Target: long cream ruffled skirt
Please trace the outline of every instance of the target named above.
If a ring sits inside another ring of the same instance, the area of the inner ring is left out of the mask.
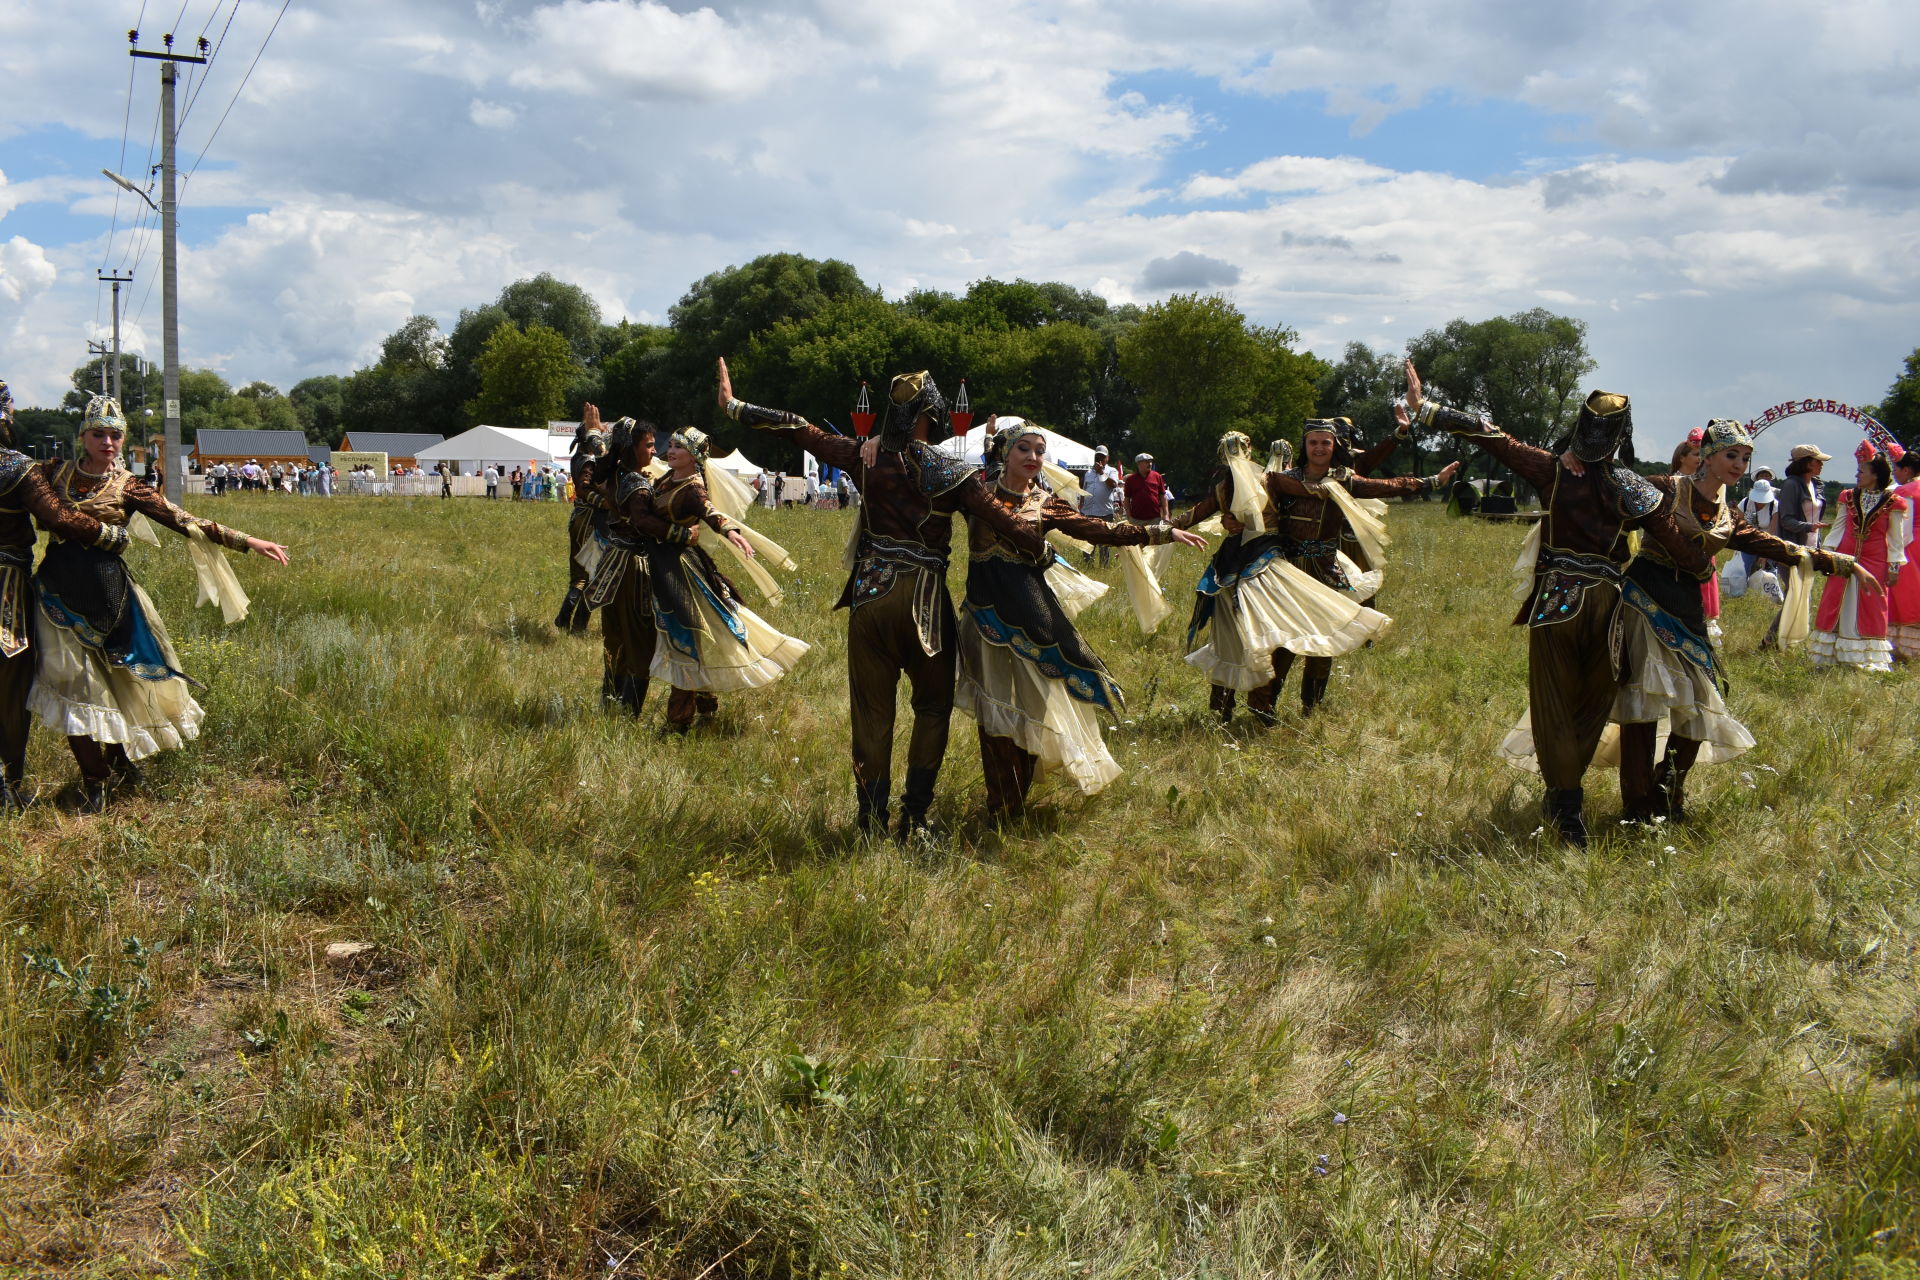
[[[747,636],[743,645],[705,595],[696,596],[696,605],[703,628],[697,642],[697,659],[678,652],[663,631],[657,637],[650,673],[653,678],[664,680],[674,688],[719,693],[766,687],[790,672],[812,646],[776,630],[743,604],[734,604],[735,614]]]
[[[1619,611],[1620,637],[1629,677],[1620,684],[1592,765],[1606,768],[1619,764],[1618,725],[1625,723],[1655,723],[1657,727],[1657,754],[1670,734],[1701,741],[1698,763],[1707,764],[1729,761],[1751,749],[1756,741],[1743,724],[1730,714],[1711,676],[1660,642],[1645,615],[1624,604]],[[1530,714],[1524,712],[1499,745],[1499,755],[1515,767],[1538,772]]]
[[[205,714],[182,678],[144,679],[108,662],[103,653],[84,644],[72,631],[50,623],[43,612],[37,620],[35,681],[28,699],[28,709],[53,733],[121,745],[133,761],[181,746],[198,737]],[[170,667],[181,667],[175,650],[151,599],[137,583],[131,583],[132,605],[141,610]]]
[[[1305,657],[1337,657],[1358,649],[1390,628],[1392,619],[1327,586],[1289,562],[1279,559],[1257,574],[1218,594],[1208,629],[1208,643],[1186,656],[1186,661],[1205,672],[1210,683],[1242,691],[1261,688],[1273,680],[1272,652],[1283,648]]]
[[[958,630],[959,670],[955,693],[955,707],[973,717],[987,735],[1010,738],[1025,751],[1037,757],[1041,769],[1064,771],[1083,794],[1095,794],[1124,772],[1105,746],[1098,707],[1072,697],[1063,681],[1046,676],[1007,647],[991,644],[964,617]]]

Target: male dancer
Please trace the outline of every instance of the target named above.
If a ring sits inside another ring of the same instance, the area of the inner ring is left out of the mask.
[[[1632,556],[1627,534],[1634,529],[1656,540],[1676,568],[1704,579],[1712,564],[1698,542],[1687,537],[1675,517],[1675,488],[1671,477],[1643,477],[1620,460],[1632,456],[1630,401],[1625,395],[1595,391],[1586,399],[1570,437],[1552,451],[1520,442],[1484,419],[1424,400],[1417,372],[1408,360],[1406,413],[1457,438],[1468,439],[1534,486],[1545,507],[1531,593],[1513,622],[1529,628],[1529,709],[1535,752],[1546,788],[1545,809],[1560,835],[1572,845],[1586,845],[1583,781],[1619,691],[1619,671],[1612,642],[1624,571]]]
[[[596,519],[607,507],[606,498],[590,479],[594,462],[606,452],[609,434],[602,427],[597,407],[589,402],[583,406],[581,423],[577,427],[570,454],[569,471],[573,488],[573,505],[567,526],[569,587],[554,623],[557,630],[579,633],[587,631],[591,611],[584,602],[588,574],[578,559],[588,537],[592,536]]]
[[[0,381],[0,774],[0,811],[22,808],[30,801],[21,793],[30,721],[26,703],[36,668],[32,651],[34,606],[30,577],[36,540],[35,520],[62,539],[107,550],[123,549],[129,537],[124,526],[106,525],[60,501],[30,457],[13,449],[14,401],[5,381]]]
[[[953,515],[959,511],[986,521],[1011,544],[1038,558],[1046,545],[1036,529],[1016,523],[984,487],[977,468],[927,444],[931,428],[947,426],[947,404],[928,372],[894,377],[882,431],[863,453],[859,441],[821,431],[796,414],[735,400],[724,358],[718,362],[718,401],[729,417],[757,428],[782,431],[822,462],[850,473],[861,495],[850,577],[835,608],[849,608],[848,669],[858,826],[864,832],[887,829],[896,689],[903,674],[909,680],[914,717],[897,839],[925,832],[939,768],[946,750],[956,677],[954,611],[946,581]]]

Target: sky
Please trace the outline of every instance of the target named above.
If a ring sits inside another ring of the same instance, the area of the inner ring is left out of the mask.
[[[157,160],[158,63],[127,57],[127,30],[214,43],[214,61],[181,84],[181,339],[183,364],[278,386],[371,363],[381,339],[417,312],[450,324],[512,281],[547,270],[590,291],[608,318],[658,322],[694,280],[769,251],[842,258],[893,298],[920,286],[960,291],[977,278],[1059,280],[1142,305],[1185,290],[1216,291],[1331,360],[1351,341],[1394,352],[1429,327],[1544,307],[1587,322],[1596,386],[1631,394],[1643,454],[1655,454],[1712,416],[1751,418],[1785,400],[1878,401],[1920,341],[1920,92],[1911,8],[1892,0],[1538,4],[1537,0],[1100,0],[673,4],[644,0],[9,0],[0,15],[0,371],[23,404],[54,403],[111,320],[97,271],[132,271],[123,330],[126,347],[159,358],[159,247],[143,205],[99,174],[106,167],[142,183]],[[1793,442],[1850,450],[1859,428],[1817,413],[1790,419],[1762,436],[1758,461],[1779,463]]]

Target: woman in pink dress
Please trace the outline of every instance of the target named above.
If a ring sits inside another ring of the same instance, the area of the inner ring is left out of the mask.
[[[1895,577],[1889,589],[1889,637],[1895,661],[1908,662],[1920,660],[1920,573],[1906,572]],[[1888,447],[1893,459],[1893,476],[1896,483],[1895,494],[1907,503],[1908,537],[1905,557],[1911,562],[1915,553],[1915,511],[1920,508],[1920,450],[1905,451],[1897,443]]]
[[[1841,494],[1840,515],[1828,540],[1842,552],[1853,555],[1884,586],[1892,588],[1898,581],[1911,531],[1912,504],[1891,490],[1891,464],[1865,439],[1854,454],[1859,461],[1858,486]],[[1889,612],[1887,595],[1865,593],[1851,580],[1833,579],[1825,585],[1816,617],[1810,645],[1814,665],[1846,665],[1873,671],[1891,671],[1892,649],[1888,634]]]

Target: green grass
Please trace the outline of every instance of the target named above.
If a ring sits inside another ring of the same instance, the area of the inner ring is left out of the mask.
[[[663,689],[638,724],[598,709],[599,641],[554,635],[566,512],[560,506],[265,497],[202,504],[207,513],[293,545],[293,568],[238,561],[255,613],[233,630],[197,609],[180,546],[134,552],[210,712],[201,742],[156,764],[149,792],[91,820],[40,808],[0,831],[0,1274],[275,1276],[1820,1276],[1856,1279],[1920,1275],[1920,1021],[1917,1017],[1913,680],[1810,671],[1803,656],[1756,655],[1765,602],[1729,602],[1732,703],[1762,744],[1739,762],[1695,771],[1695,822],[1647,834],[1612,829],[1613,780],[1589,779],[1599,839],[1583,854],[1538,839],[1537,783],[1491,754],[1523,702],[1524,636],[1505,624],[1517,531],[1403,507],[1384,607],[1398,624],[1381,645],[1341,662],[1323,715],[1221,731],[1180,645],[1197,552],[1176,553],[1177,616],[1143,641],[1115,592],[1081,619],[1130,697],[1112,746],[1129,773],[1092,800],[1044,779],[1025,827],[985,829],[971,722],[958,717],[935,815],[955,836],[937,853],[853,840],[838,566],[846,516],[781,511],[764,522],[802,565],[775,623],[816,646],[791,679],[724,702],[718,725],[684,740],[657,736]],[[72,770],[59,743],[36,740],[34,770],[49,788]],[[324,948],[351,939],[374,949],[335,967]]]

